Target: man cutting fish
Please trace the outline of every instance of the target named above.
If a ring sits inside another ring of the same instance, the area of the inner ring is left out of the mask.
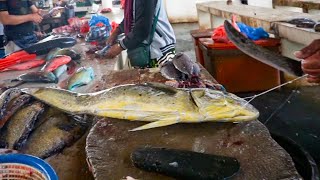
[[[295,56],[300,59],[303,59],[301,65],[302,63],[302,69],[304,72],[305,73],[309,75],[307,78],[308,82],[313,83],[320,83],[320,39],[316,39],[318,40],[314,40],[312,43],[301,50],[294,53]]]
[[[5,49],[5,53],[8,54],[23,48],[27,47],[32,44],[37,42],[38,39],[34,31],[34,23],[38,24],[42,21],[43,17],[41,16],[42,12],[35,6],[31,0],[0,0],[0,20],[4,27],[4,32],[6,44]],[[54,12],[51,14],[55,14],[59,12]]]
[[[175,45],[176,41],[173,29],[172,29],[165,11],[165,5],[162,0],[126,0],[124,9],[125,15],[124,19],[116,30],[111,35],[107,41],[107,44],[112,45],[105,55],[108,58],[113,58],[121,53],[123,50],[127,49],[128,55],[132,66],[143,67],[152,67],[161,64],[174,56],[175,52]],[[125,38],[116,43],[117,36],[125,32]]]

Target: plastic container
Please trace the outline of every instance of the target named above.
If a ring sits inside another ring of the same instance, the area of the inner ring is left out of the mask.
[[[199,30],[194,30],[190,31],[190,33],[192,37],[193,40],[195,53],[197,62],[204,66],[204,61],[203,54],[200,48],[199,47],[199,39],[202,38],[210,38],[212,36],[213,30],[214,29],[206,29],[202,30],[198,29]]]
[[[200,48],[202,51],[204,59],[204,66],[213,77],[221,84],[225,87],[227,91],[232,93],[241,92],[263,91],[274,87],[280,85],[280,72],[277,70],[247,55],[241,51],[235,46],[231,43],[214,43],[211,38],[199,38]],[[279,52],[280,40],[276,39],[267,39],[263,40],[255,41],[255,43],[259,45],[270,49],[274,51]]]
[[[52,167],[47,163],[41,159],[33,156],[21,154],[7,154],[3,155],[0,155],[0,179],[3,180],[10,180],[15,179],[24,180],[24,179],[28,180],[32,179],[35,180],[58,180],[58,177]]]

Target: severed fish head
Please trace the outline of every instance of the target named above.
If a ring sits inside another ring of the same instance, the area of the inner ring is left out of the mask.
[[[172,59],[173,65],[174,63],[175,68],[184,73],[188,75],[189,76],[191,76],[194,72],[193,68],[195,63],[190,59],[190,57],[183,53],[179,53],[175,55],[176,56]]]
[[[175,68],[175,67],[172,61],[170,61],[166,62],[161,68],[160,71],[163,77],[167,78],[167,79],[180,81],[182,80],[186,80],[186,77],[187,75]]]

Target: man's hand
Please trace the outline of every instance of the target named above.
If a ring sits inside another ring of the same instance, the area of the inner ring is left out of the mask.
[[[30,14],[30,20],[33,21],[33,22],[38,24],[41,23],[42,19],[43,20],[42,16],[41,16],[37,13],[32,13],[34,14]]]
[[[301,63],[302,65],[302,69],[304,72],[305,73],[309,75],[307,78],[308,82],[313,83],[320,83],[320,39],[316,40],[314,40],[311,44],[301,50],[294,53],[295,56],[300,59],[303,59]]]
[[[116,41],[119,34],[120,33],[118,27],[109,37],[106,42],[107,45],[113,45]]]
[[[116,57],[118,55],[123,51],[123,48],[118,44],[114,44],[116,45],[110,46],[112,47],[108,50],[106,55],[104,56],[108,59],[112,59]]]

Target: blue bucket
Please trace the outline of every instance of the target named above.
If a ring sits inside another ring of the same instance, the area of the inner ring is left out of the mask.
[[[1,180],[18,179],[29,179],[50,180],[58,180],[58,177],[54,170],[50,165],[40,158],[29,155],[21,154],[3,154],[5,155],[0,155],[0,178]]]

